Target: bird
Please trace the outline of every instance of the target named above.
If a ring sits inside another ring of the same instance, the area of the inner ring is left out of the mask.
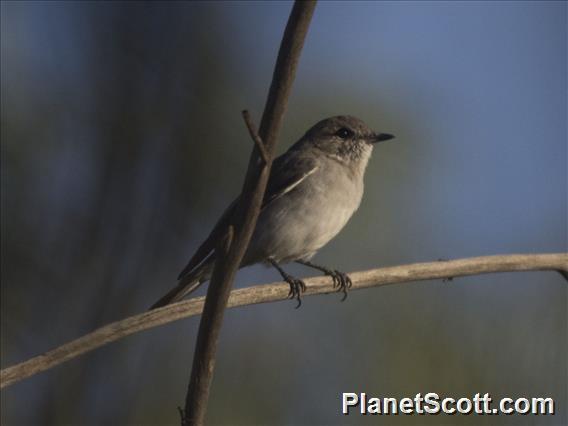
[[[340,271],[315,264],[311,262],[313,256],[341,231],[360,205],[364,191],[364,175],[375,144],[395,138],[392,134],[374,131],[360,119],[347,115],[339,115],[324,119],[315,124],[294,144],[283,154],[276,158],[273,162],[257,223],[239,268],[258,263],[273,265],[290,287],[289,298],[297,298],[299,308],[302,294],[307,288],[304,282],[285,272],[281,265],[294,262],[316,269],[333,278],[334,287],[344,292],[343,301],[352,283],[348,275]],[[178,284],[149,308],[154,309],[179,301],[210,279],[216,259],[215,249],[220,239],[225,235],[239,201],[238,196],[224,212],[209,235],[196,251],[178,277]]]

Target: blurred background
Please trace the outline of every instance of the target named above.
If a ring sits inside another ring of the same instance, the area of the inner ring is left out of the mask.
[[[239,111],[248,107],[259,124],[281,36],[291,8],[290,2],[137,3],[133,2],[1,2],[1,342],[2,368],[27,359],[108,323],[144,311],[175,283],[175,277],[229,202],[239,192],[252,146]],[[366,175],[366,193],[361,207],[343,232],[313,260],[347,271],[422,261],[504,253],[567,252],[567,4],[563,2],[323,2],[318,5],[301,59],[279,146],[282,152],[317,121],[330,115],[353,114],[379,131],[395,133],[397,140],[377,146]],[[292,301],[235,309],[226,313],[208,415],[208,424],[566,425],[567,421],[567,285],[556,272],[535,272],[483,276],[417,283],[353,292],[343,304],[340,295],[307,298],[299,311]],[[4,425],[138,425],[179,424],[177,409],[185,395],[198,323],[197,317],[134,335],[1,391],[1,420]],[[381,417],[340,414],[341,392],[362,392],[379,397],[399,397],[431,392],[457,397],[489,392],[492,397],[554,397],[558,406],[556,416],[411,416]],[[236,287],[280,280],[276,271],[260,266],[239,271]],[[287,269],[298,276],[312,275],[312,271],[291,264]]]

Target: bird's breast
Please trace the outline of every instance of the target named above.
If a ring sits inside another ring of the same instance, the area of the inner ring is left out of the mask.
[[[254,263],[271,257],[280,262],[284,262],[308,258],[332,239],[342,229],[359,206],[363,192],[363,180],[346,173],[341,164],[333,162],[325,162],[319,166],[317,171],[307,178],[293,190],[269,204],[261,213],[247,253],[248,263]]]

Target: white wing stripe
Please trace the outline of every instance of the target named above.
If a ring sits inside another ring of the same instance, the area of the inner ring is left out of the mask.
[[[302,182],[309,176],[317,171],[319,167],[317,166],[316,166],[304,175],[298,180],[286,188],[279,194],[277,198],[284,195],[292,190]]]

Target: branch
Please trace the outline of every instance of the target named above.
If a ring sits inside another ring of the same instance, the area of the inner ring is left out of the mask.
[[[209,285],[198,332],[190,379],[187,391],[182,421],[182,426],[203,425],[214,369],[218,338],[234,278],[244,256],[256,224],[270,172],[278,134],[282,124],[302,48],[315,7],[315,1],[303,1],[297,0],[294,4],[281,43],[269,92],[257,138],[252,137],[256,143],[251,154],[244,183],[234,217],[230,217],[230,223],[233,227],[232,238],[227,238],[215,252],[216,256],[215,265]]]
[[[490,256],[404,265],[350,273],[353,284],[351,291],[374,287],[418,281],[503,272],[538,271],[558,271],[564,275],[568,274],[568,253],[553,254],[505,255]],[[204,297],[197,297],[137,315],[109,324],[79,338],[26,361],[3,369],[0,373],[0,388],[6,387],[98,348],[136,333],[186,318],[198,315],[203,311]],[[228,307],[242,306],[286,300],[288,296],[289,286],[285,281],[249,287],[232,291],[228,303]],[[304,296],[334,293],[333,280],[328,276],[305,279],[307,289]]]
[[[261,157],[264,163],[268,165],[270,157],[265,148],[263,142],[258,134],[255,126],[251,118],[250,114],[248,110],[243,110],[242,115],[250,135],[259,151]]]

